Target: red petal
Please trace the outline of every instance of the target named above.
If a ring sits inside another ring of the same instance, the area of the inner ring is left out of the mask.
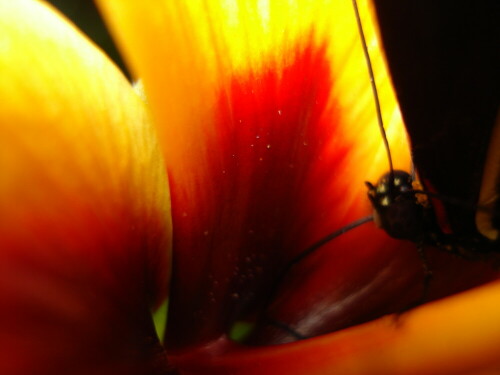
[[[171,177],[173,216],[175,227],[174,247],[177,251],[170,313],[169,344],[173,346],[205,341],[224,331],[238,318],[266,302],[269,297],[269,288],[275,284],[277,274],[292,257],[326,234],[368,214],[371,210],[364,190],[362,166],[358,153],[369,155],[369,149],[360,152],[354,128],[345,122],[340,103],[329,96],[337,83],[331,73],[325,45],[316,46],[311,40],[306,48],[297,47],[289,64],[280,71],[270,67],[246,76],[234,76],[228,89],[219,93],[216,134],[207,138],[205,148],[211,151],[206,157],[204,173],[209,179],[192,194],[191,187],[186,195],[185,178],[174,168]],[[370,274],[357,278],[363,268],[355,264],[359,254],[350,251],[351,261],[342,258],[338,276],[347,279],[350,289],[359,288]],[[382,246],[373,242],[364,246],[372,259],[377,257],[382,268],[384,258],[375,252]],[[381,144],[375,127],[372,141]],[[392,252],[400,245],[393,241]],[[311,307],[302,300],[303,308]]]

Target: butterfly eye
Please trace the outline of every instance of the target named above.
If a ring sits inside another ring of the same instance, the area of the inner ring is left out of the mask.
[[[388,196],[384,196],[380,201],[380,205],[384,207],[388,207],[389,206],[391,202]]]
[[[376,190],[377,194],[384,194],[388,191],[387,187],[387,183],[379,183],[381,184],[377,185]]]

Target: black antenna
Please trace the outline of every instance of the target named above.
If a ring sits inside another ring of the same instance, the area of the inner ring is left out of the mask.
[[[270,292],[264,305],[268,307],[278,291],[280,285],[290,270],[298,263],[335,238],[347,232],[373,220],[373,216],[366,216],[351,223],[325,236],[311,245],[303,251],[290,260],[283,269],[282,268],[271,287]],[[266,314],[265,317],[267,323],[275,327],[283,330],[296,339],[301,340],[307,338],[282,322],[274,319]]]
[[[277,290],[282,281],[293,266],[300,262],[305,258],[313,253],[317,250],[337,237],[368,222],[373,221],[373,216],[370,215],[362,218],[350,223],[343,227],[325,236],[311,245],[303,251],[301,252],[289,261],[276,278],[276,280],[271,295],[272,297]]]
[[[297,263],[301,261],[309,255],[335,238],[355,228],[373,220],[373,216],[370,215],[357,220],[327,235],[311,245],[307,249],[303,251],[290,261],[288,265],[287,270],[292,266]]]
[[[394,171],[391,154],[387,137],[383,123],[379,98],[374,76],[371,60],[369,54],[356,0],[352,0],[356,19],[366,61],[375,102],[378,123],[386,151],[389,163],[390,175],[390,186],[391,192],[394,188]],[[270,301],[277,291],[279,286],[292,267],[323,246],[337,237],[349,231],[373,220],[373,216],[370,215],[357,220],[327,235],[311,245],[292,259],[281,271],[278,276],[269,296]],[[267,317],[268,323],[283,330],[298,340],[307,338],[300,334],[284,323]]]
[[[394,180],[394,171],[390,149],[388,141],[383,122],[379,98],[377,89],[372,65],[367,46],[365,35],[363,29],[359,12],[356,0],[352,0],[354,11],[359,32],[362,43],[365,58],[368,70],[377,113],[377,118],[380,131],[383,140],[387,155],[389,164],[390,174],[390,183],[391,191],[393,186]]]

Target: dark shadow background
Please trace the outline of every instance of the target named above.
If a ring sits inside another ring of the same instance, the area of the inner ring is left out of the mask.
[[[500,103],[500,21],[500,1],[490,0],[462,2],[453,0],[375,0],[384,45],[392,78],[411,141],[413,160],[422,180],[430,188],[445,196],[454,198],[471,205],[475,204],[481,187],[483,167]],[[476,236],[475,211],[469,207],[445,204],[452,231],[467,236]],[[496,215],[500,215],[500,203],[496,204]],[[497,185],[500,193],[500,180]]]
[[[48,1],[62,12],[70,19],[88,36],[107,53],[110,57],[120,68],[130,80],[130,75],[127,70],[108,31],[107,30],[101,17],[93,1],[94,0],[50,0]]]

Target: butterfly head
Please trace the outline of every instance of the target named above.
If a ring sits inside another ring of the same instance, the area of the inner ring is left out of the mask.
[[[396,170],[392,173],[384,174],[374,186],[371,182],[366,182],[368,189],[368,196],[374,209],[374,220],[377,226],[382,227],[392,238],[404,239],[416,241],[421,237],[425,229],[423,225],[426,207],[417,199],[417,195],[414,190],[412,177],[407,172]]]

